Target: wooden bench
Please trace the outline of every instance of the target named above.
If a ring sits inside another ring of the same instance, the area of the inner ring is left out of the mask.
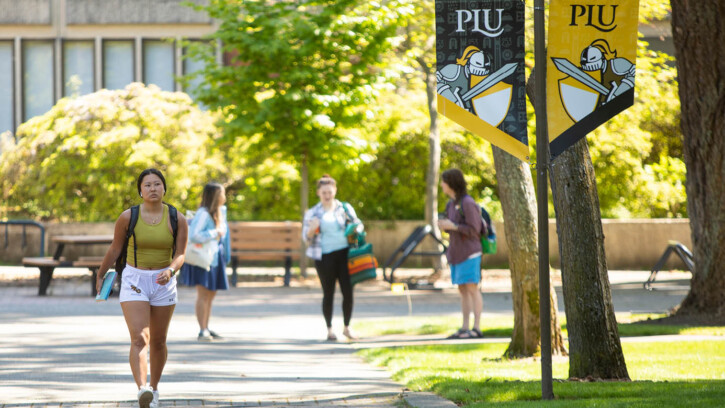
[[[40,272],[39,295],[46,295],[48,287],[52,279],[54,269],[57,267],[85,267],[90,269],[92,274],[91,282],[92,286],[92,293],[95,297],[95,273],[98,269],[102,261],[102,257],[81,257],[77,260],[72,262],[65,259],[63,252],[66,245],[78,245],[82,246],[95,245],[110,245],[113,240],[113,235],[58,235],[52,237],[52,241],[57,244],[53,258],[41,257],[25,257],[22,261],[23,265],[27,267],[38,267]]]
[[[49,257],[25,257],[21,260],[24,267],[38,267],[40,271],[39,295],[46,295],[52,278],[55,267],[84,267],[89,269],[91,273],[91,292],[92,296],[96,296],[96,275],[97,271],[100,267],[103,257],[80,257],[78,260],[70,262],[63,257],[56,259]]]
[[[39,295],[46,295],[48,287],[52,279],[53,272],[56,267],[64,266],[68,266],[68,262],[65,261],[65,258],[56,259],[49,257],[25,257],[21,259],[24,267],[38,267],[40,270]]]
[[[236,270],[241,261],[248,261],[283,260],[285,269],[284,286],[290,286],[292,260],[299,260],[302,243],[301,232],[302,226],[300,222],[284,221],[280,222],[229,222],[232,272],[232,286],[237,284],[237,274]]]

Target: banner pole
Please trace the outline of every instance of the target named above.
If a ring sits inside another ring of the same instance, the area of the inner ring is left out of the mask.
[[[551,315],[550,292],[548,217],[548,167],[550,162],[546,102],[547,63],[545,37],[545,0],[534,0],[535,68],[535,106],[536,120],[537,162],[536,166],[537,178],[538,239],[539,261],[539,299],[541,342],[541,376],[542,400],[550,400],[554,399],[552,376],[551,337]]]

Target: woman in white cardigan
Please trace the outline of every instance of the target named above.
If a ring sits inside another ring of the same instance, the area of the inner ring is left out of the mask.
[[[226,200],[224,187],[217,183],[208,183],[203,189],[201,205],[194,215],[189,228],[189,245],[201,246],[212,241],[212,252],[211,263],[208,267],[190,264],[191,256],[181,269],[180,283],[189,286],[196,286],[197,292],[197,297],[195,310],[200,329],[198,336],[198,341],[209,341],[223,338],[218,334],[208,328],[213,299],[216,295],[217,290],[227,290],[229,286],[226,273],[226,264],[231,261],[229,231],[226,218]]]

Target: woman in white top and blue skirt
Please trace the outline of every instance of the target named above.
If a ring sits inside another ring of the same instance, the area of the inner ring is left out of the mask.
[[[323,291],[322,308],[328,331],[327,341],[336,341],[337,337],[332,328],[332,315],[336,280],[339,283],[343,298],[342,307],[343,311],[344,329],[343,334],[349,339],[353,340],[357,338],[352,333],[349,328],[353,307],[353,290],[350,278],[347,261],[349,246],[348,239],[345,233],[347,223],[361,223],[352,207],[344,204],[335,199],[336,191],[336,181],[327,174],[317,181],[317,194],[321,201],[305,213],[302,233],[308,244],[306,255],[315,260],[315,266]]]
[[[200,329],[198,336],[198,341],[207,341],[223,339],[220,335],[209,329],[209,322],[213,300],[218,290],[227,290],[229,286],[226,271],[226,265],[231,261],[229,231],[226,218],[226,200],[224,187],[217,183],[208,183],[203,189],[201,206],[196,212],[189,227],[189,244],[203,244],[210,241],[215,241],[214,250],[211,263],[208,269],[187,263],[182,266],[179,283],[189,286],[196,286],[197,292],[197,298],[195,307],[196,315]]]

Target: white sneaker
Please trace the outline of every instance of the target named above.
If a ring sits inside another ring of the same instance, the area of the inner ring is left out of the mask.
[[[159,394],[158,390],[154,390],[153,393],[153,399],[151,403],[150,404],[150,408],[158,408],[159,406]]]
[[[209,331],[210,330],[203,330],[199,332],[198,337],[198,341],[208,342],[213,340],[213,338]]]
[[[152,388],[147,386],[142,386],[139,390],[137,396],[138,401],[139,405],[139,408],[150,408],[150,404],[154,398],[154,394]]]

